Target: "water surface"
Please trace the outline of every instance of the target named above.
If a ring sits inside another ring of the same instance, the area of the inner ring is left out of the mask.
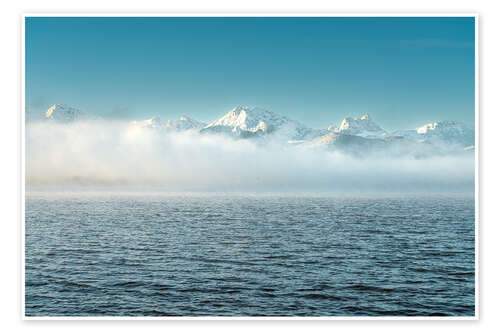
[[[26,272],[25,311],[27,316],[474,316],[474,198],[454,196],[360,197],[252,195],[205,195],[82,193],[28,193],[26,197]]]

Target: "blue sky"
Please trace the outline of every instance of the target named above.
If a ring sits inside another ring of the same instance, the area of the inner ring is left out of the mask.
[[[26,104],[31,113],[41,113],[54,103],[67,104],[104,117],[139,119],[157,115],[165,119],[172,119],[184,114],[207,122],[219,117],[236,105],[260,106],[289,116],[313,127],[323,127],[339,123],[346,115],[359,116],[367,112],[386,129],[412,128],[431,121],[449,119],[474,124],[474,18],[257,18],[36,18],[26,18]]]

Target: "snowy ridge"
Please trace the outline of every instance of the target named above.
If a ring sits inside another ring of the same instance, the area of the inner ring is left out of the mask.
[[[206,124],[202,122],[200,122],[194,119],[187,116],[181,116],[179,119],[175,120],[168,120],[167,125],[169,127],[174,129],[178,131],[181,131],[193,129],[199,129],[203,128]]]
[[[362,137],[374,137],[372,138],[388,136],[388,132],[375,123],[369,115],[366,114],[359,118],[348,117],[343,120],[338,128],[330,126],[329,129],[335,132],[344,134],[349,135],[354,135]]]
[[[141,121],[132,121],[132,125],[151,129],[173,131],[186,131],[196,129],[200,129],[206,125],[187,116],[182,116],[176,120],[172,120],[162,121],[159,116],[155,116],[149,119]]]
[[[338,150],[358,155],[362,155],[374,152],[375,150],[384,149],[392,142],[392,138],[368,138],[355,135],[345,134],[341,132],[331,132],[325,135],[303,143],[302,146],[308,148],[318,148],[332,150]]]
[[[269,111],[254,107],[246,107],[238,106],[231,110],[224,116],[207,125],[205,128],[210,128],[219,126],[223,126],[232,128],[232,131],[245,131],[254,132],[261,131],[266,132],[271,129],[272,126],[279,126],[291,120],[285,117],[280,117]]]
[[[155,116],[151,118],[146,120],[138,121],[132,121],[131,123],[132,125],[144,128],[157,129],[164,127],[164,124],[159,117]]]
[[[323,134],[327,131],[319,132],[285,116],[263,109],[255,107],[247,107],[239,106],[234,108],[222,117],[214,121],[203,128],[202,133],[213,133],[230,134],[237,137],[247,137],[262,136],[268,134],[272,134],[283,137],[289,140],[302,140],[311,138]]]
[[[470,128],[466,125],[460,122],[454,121],[439,121],[433,123],[427,124],[412,130],[401,130],[393,132],[392,135],[397,135],[422,141],[433,142],[437,142],[437,141],[450,144],[458,144],[462,146],[474,146],[475,138],[474,130]]]
[[[255,138],[257,143],[276,142],[306,148],[334,150],[339,150],[359,155],[369,154],[378,151],[384,151],[393,154],[403,154],[410,153],[416,156],[420,156],[457,151],[474,151],[475,139],[474,130],[462,123],[455,121],[439,121],[427,124],[414,129],[393,131],[389,133],[380,126],[369,115],[364,115],[359,118],[346,117],[339,126],[331,126],[326,129],[316,129],[310,128],[288,117],[262,108],[237,106],[221,117],[207,124],[182,115],[179,119],[163,121],[156,116],[146,120],[132,121],[130,125],[162,132],[190,132],[194,133],[224,135],[234,139],[251,139]],[[88,119],[94,119],[77,109],[61,104],[55,104],[46,111],[45,119],[65,123]]]
[[[73,108],[64,104],[55,104],[46,111],[45,116],[46,120],[54,121],[63,123],[67,123],[79,120],[84,120],[89,118],[87,114],[75,108]]]
[[[459,122],[453,121],[440,121],[422,126],[412,130],[402,130],[394,131],[390,135],[372,120],[369,116],[365,115],[358,119],[350,117],[345,118],[339,127],[329,127],[331,132],[323,136],[299,144],[299,146],[318,149],[338,150],[362,156],[374,153],[386,152],[392,155],[400,155],[409,154],[419,157],[441,154],[453,153],[463,151],[474,151],[474,130]]]

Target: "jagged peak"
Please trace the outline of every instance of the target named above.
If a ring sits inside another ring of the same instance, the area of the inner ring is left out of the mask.
[[[88,115],[80,110],[67,105],[68,104],[55,104],[49,107],[45,113],[45,119],[48,120],[60,122],[72,122],[76,120],[84,119],[89,119]]]
[[[132,121],[131,124],[136,125],[143,127],[156,129],[163,130],[170,130],[174,129],[177,130],[186,130],[194,128],[202,128],[205,124],[191,118],[187,116],[183,115],[176,120],[170,120],[162,121],[159,116],[154,116],[148,119],[140,121]]]
[[[294,139],[313,136],[314,130],[309,128],[301,123],[281,114],[258,107],[254,107],[238,105],[221,117],[204,127],[203,132],[228,133],[248,135],[253,135],[265,133],[273,133],[279,136],[289,136]]]
[[[263,113],[270,114],[275,114],[274,112],[258,107],[250,106],[246,106],[238,105],[229,111],[226,115],[236,116],[245,115],[251,116],[254,115],[265,114]]]
[[[342,122],[362,121],[373,121],[372,117],[368,114],[364,114],[358,118],[352,116],[348,116],[344,118]]]
[[[62,110],[70,112],[81,112],[81,111],[66,104],[55,104],[48,108],[48,109],[45,114],[47,118],[48,117],[51,117],[56,110]]]
[[[278,114],[268,110],[258,107],[243,106],[239,105],[230,110],[230,111],[220,118],[214,121],[207,126],[221,125],[228,126],[241,126],[245,127],[248,121],[252,123],[254,122],[258,123],[262,121],[265,122],[272,120],[291,121],[286,117]]]
[[[451,127],[460,128],[468,128],[468,126],[461,122],[452,120],[442,120],[426,124],[417,128],[416,129],[417,133],[422,134],[426,134],[428,130],[433,131],[442,128],[453,128]]]
[[[346,134],[356,135],[366,137],[376,137],[388,135],[386,131],[375,122],[373,120],[368,114],[365,114],[358,118],[350,116],[343,119],[339,127],[335,127],[331,126],[329,128],[330,132],[332,130]]]
[[[237,106],[230,110],[232,112],[238,113],[242,111],[249,110],[251,107],[240,105]]]

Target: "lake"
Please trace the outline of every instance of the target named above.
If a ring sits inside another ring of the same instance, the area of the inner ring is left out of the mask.
[[[474,197],[461,195],[373,196],[199,194],[83,192],[78,193],[33,192],[26,195],[25,248],[25,316],[475,316],[475,246]]]

